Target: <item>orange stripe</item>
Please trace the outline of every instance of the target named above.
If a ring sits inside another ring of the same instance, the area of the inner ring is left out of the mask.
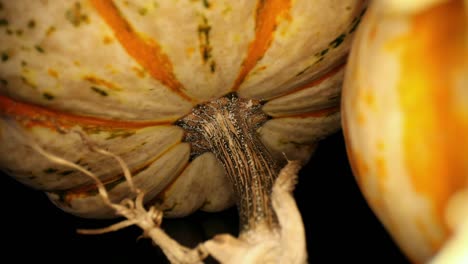
[[[252,43],[250,43],[247,56],[242,65],[241,70],[232,88],[233,91],[237,91],[248,74],[254,67],[259,60],[263,57],[274,38],[274,33],[280,19],[289,19],[288,15],[291,7],[291,0],[260,0],[257,6],[255,36],[255,38]]]
[[[424,196],[433,203],[435,220],[448,232],[444,222],[444,213],[446,204],[451,195],[466,184],[466,176],[460,168],[460,164],[454,155],[467,150],[461,150],[458,141],[455,116],[452,110],[453,101],[454,73],[460,70],[463,64],[463,57],[465,32],[464,19],[464,8],[462,0],[452,0],[436,6],[416,16],[412,23],[412,27],[408,36],[397,41],[401,48],[401,58],[402,64],[400,90],[399,89],[401,106],[404,113],[404,131],[403,137],[405,160],[415,191]],[[443,241],[437,241],[428,235],[427,239],[431,242],[434,250],[439,248]],[[462,138],[467,135],[460,135]]]
[[[161,82],[183,98],[189,101],[194,101],[184,91],[183,85],[178,81],[173,72],[173,67],[168,57],[163,52],[158,44],[152,40],[145,40],[134,31],[129,23],[125,19],[112,0],[90,0],[99,14],[113,30],[116,37],[120,43],[125,49],[130,56],[131,56],[150,73],[152,77]]]
[[[122,121],[83,116],[75,115],[58,111],[51,110],[46,108],[17,101],[16,101],[5,96],[0,95],[0,114],[12,117],[22,122],[28,126],[41,126],[56,129],[60,126],[67,128],[71,127],[77,124],[86,128],[96,127],[105,128],[123,128],[134,129],[160,125],[170,125],[170,121],[133,122],[129,121]]]

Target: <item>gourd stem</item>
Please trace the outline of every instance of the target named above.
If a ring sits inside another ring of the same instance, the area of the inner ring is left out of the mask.
[[[257,101],[239,98],[233,94],[196,107],[191,114],[178,122],[187,131],[186,140],[192,142],[192,155],[198,155],[207,151],[212,152],[223,165],[234,191],[240,219],[240,229],[241,233],[259,228],[275,229],[277,225],[277,220],[271,204],[271,194],[273,183],[279,172],[280,168],[276,161],[263,144],[257,134],[257,128],[269,118],[261,110],[261,104]]]

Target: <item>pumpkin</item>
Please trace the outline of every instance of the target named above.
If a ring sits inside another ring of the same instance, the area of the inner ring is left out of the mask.
[[[468,154],[468,107],[467,70],[468,4],[461,0],[437,1],[389,1],[372,1],[358,30],[349,59],[343,88],[342,117],[348,155],[357,181],[370,206],[406,255],[415,263],[423,263],[431,260],[435,263],[465,263],[468,259],[467,251],[468,231]]]
[[[320,1],[301,0],[237,1],[145,1],[101,0],[79,1],[21,1],[0,1],[1,41],[0,84],[0,147],[0,168],[26,185],[44,191],[57,206],[75,215],[92,218],[115,217],[115,212],[104,203],[94,182],[81,172],[56,164],[33,149],[25,138],[29,138],[43,150],[85,168],[95,174],[105,186],[111,200],[116,202],[134,197],[120,168],[113,158],[91,151],[85,141],[122,158],[132,173],[135,186],[145,192],[144,204],[154,205],[168,217],[181,217],[200,209],[206,211],[220,211],[236,203],[239,208],[242,230],[250,230],[263,223],[271,229],[277,224],[271,208],[270,195],[274,181],[286,159],[307,162],[317,141],[340,127],[339,106],[340,90],[350,41],[367,4],[360,0]]]

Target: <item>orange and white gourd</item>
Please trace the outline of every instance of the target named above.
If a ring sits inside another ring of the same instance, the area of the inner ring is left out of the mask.
[[[343,126],[349,157],[358,183],[365,197],[376,214],[401,248],[414,263],[464,263],[468,262],[468,124],[468,2],[461,0],[449,0],[403,1],[383,0],[372,2],[361,24],[352,47],[346,74],[342,97]]]
[[[17,137],[9,124],[14,123],[25,134],[47,151],[89,169],[103,181],[113,200],[117,201],[131,195],[119,166],[113,159],[91,152],[72,129],[81,131],[100,147],[122,157],[133,173],[135,184],[146,192],[146,204],[156,204],[169,216],[184,216],[196,210],[219,211],[233,204],[233,192],[227,181],[223,167],[211,152],[191,157],[191,144],[184,141],[185,132],[176,122],[191,112],[194,107],[235,92],[239,98],[260,100],[263,112],[272,118],[256,130],[262,142],[275,157],[306,161],[318,140],[339,128],[339,98],[345,62],[351,39],[365,7],[365,1],[351,0],[325,0],[213,1],[136,1],[110,0],[54,1],[2,0],[0,11],[0,50],[2,58],[0,62],[0,167],[22,183],[47,192],[51,200],[66,211],[85,217],[112,217],[112,211],[103,204],[92,181],[81,173],[55,164],[38,154]]]

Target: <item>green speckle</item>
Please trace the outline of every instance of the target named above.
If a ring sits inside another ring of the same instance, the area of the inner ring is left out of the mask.
[[[215,72],[216,68],[216,64],[212,57],[212,47],[210,43],[210,37],[211,27],[208,22],[208,20],[205,16],[201,16],[201,22],[198,27],[198,31],[199,47],[200,52],[203,63],[209,63],[208,66],[209,66],[212,73]]]
[[[315,56],[320,57],[321,57],[327,54],[329,50],[329,48],[327,48],[323,50],[316,54],[315,55]]]
[[[0,79],[0,83],[5,86],[9,85],[8,84],[8,81],[4,79]]]
[[[203,207],[208,206],[212,204],[212,202],[207,200],[205,200],[200,207],[201,208],[205,208]]]
[[[37,51],[41,53],[45,53],[44,49],[40,46],[39,45],[35,45],[34,47],[36,50]]]
[[[173,203],[171,207],[164,209],[163,210],[164,213],[167,213],[172,211],[176,208],[178,203],[176,202]],[[157,199],[157,203],[158,201],[161,205],[163,203],[163,199],[160,198],[159,201]]]
[[[303,70],[296,74],[296,78],[297,77],[303,74],[309,69],[310,69],[312,65],[308,65],[310,66],[305,67]]]
[[[9,56],[6,52],[2,52],[1,57],[1,61],[4,62],[8,61],[9,57]]]
[[[222,12],[223,15],[226,15],[232,12],[232,7],[230,6],[226,6]]]
[[[74,172],[73,170],[68,170],[58,173],[63,176],[69,175],[70,174]]]
[[[107,140],[108,140],[116,138],[127,138],[135,134],[135,131],[121,130],[116,130],[118,131],[113,131],[109,136],[104,139]]]
[[[19,29],[17,31],[16,29],[16,34],[17,36],[21,36],[23,34],[23,30]]]
[[[108,93],[104,90],[100,88],[95,86],[91,86],[90,88],[95,92],[102,96],[108,96]]]
[[[54,202],[57,202],[62,206],[64,205],[70,207],[71,207],[71,205],[69,201],[67,199],[67,191],[65,190],[57,190],[49,192],[49,194],[52,194],[56,196],[57,197],[57,201]]]
[[[199,25],[198,29],[198,33],[200,44],[200,48],[203,60],[205,62],[211,58],[211,54],[210,37],[211,26],[208,25],[208,22],[206,18],[203,18],[203,23]]]
[[[78,27],[83,23],[89,23],[89,17],[85,14],[83,14],[82,10],[81,5],[79,2],[75,2],[73,6],[65,12],[65,17],[73,26]]]
[[[320,52],[320,56],[323,56],[328,53],[329,49],[328,48]]]
[[[21,66],[23,67],[27,66],[27,62],[23,60],[21,62]]]
[[[354,19],[353,20],[350,27],[349,32],[349,33],[353,33],[357,28],[360,23],[362,18],[365,13],[366,9],[362,9],[364,10],[361,12],[359,16]]]
[[[337,48],[344,40],[346,36],[347,35],[343,33],[330,43],[330,46],[334,48]]]
[[[43,96],[46,100],[53,100],[55,97],[51,94],[47,92],[45,92],[44,91]]]
[[[210,8],[211,5],[210,4],[208,0],[202,0],[204,8],[205,7],[206,8]]]
[[[51,174],[57,172],[58,170],[54,168],[48,168],[42,171],[47,174]]]
[[[148,12],[148,9],[144,7],[140,8],[139,8],[138,12],[141,16],[145,16]]]
[[[210,64],[210,71],[213,73],[215,73],[216,69],[216,64],[213,60]]]
[[[27,23],[28,28],[32,29],[35,28],[36,24],[35,20],[29,20],[28,25]]]
[[[13,31],[11,29],[7,28],[6,31],[7,36],[8,35],[12,35],[13,33]]]
[[[47,29],[46,34],[48,36],[49,36],[54,32],[56,31],[56,28],[53,26],[51,26]]]
[[[22,82],[26,85],[34,89],[36,89],[37,88],[35,84],[29,81],[25,76],[22,76],[20,77]]]
[[[8,24],[9,24],[7,19],[3,18],[1,18],[0,21],[0,26],[8,26]]]

